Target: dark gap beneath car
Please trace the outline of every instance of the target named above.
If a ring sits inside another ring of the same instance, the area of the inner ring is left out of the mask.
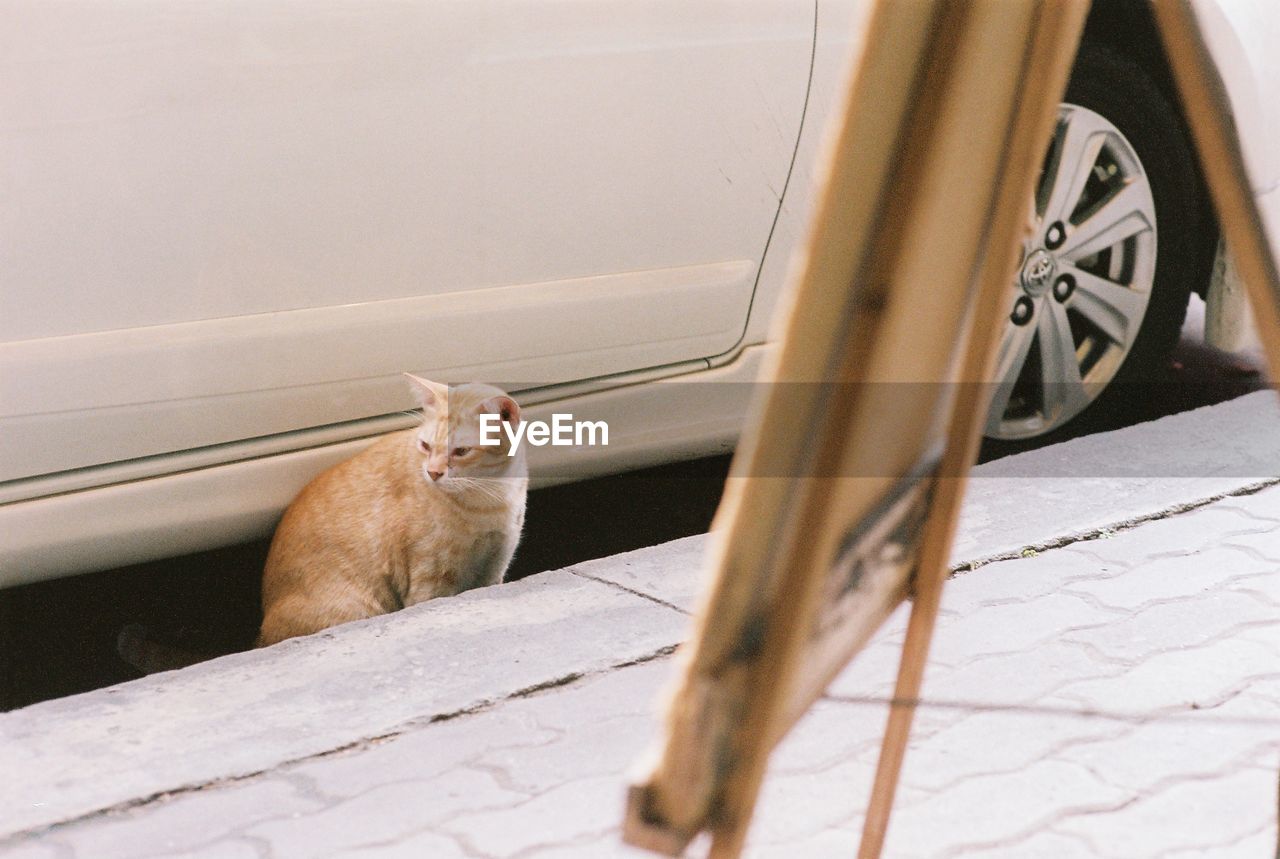
[[[144,625],[152,640],[211,657],[251,648],[261,619],[259,587],[269,541],[263,540],[208,552],[0,590],[0,710],[9,710],[130,680],[142,675],[118,656],[115,643],[120,630],[131,623]],[[707,531],[722,491],[730,460],[727,455],[667,465],[530,492],[524,535],[506,581]]]
[[[116,655],[116,637],[126,624],[141,623],[159,640],[214,655],[250,648],[260,622],[259,585],[268,545],[266,540],[204,553],[8,589],[0,590],[0,710],[8,710],[137,678],[140,674]],[[524,536],[506,580],[510,580],[707,531],[717,506],[729,465],[728,455],[655,467],[531,492]],[[1105,412],[1085,415],[1054,434],[1050,441],[1063,441],[1089,433],[1114,429],[1230,399],[1270,386],[1254,359],[1230,355],[1184,337],[1158,379],[1134,389]],[[986,439],[979,459],[985,461],[1013,453],[1009,446]]]

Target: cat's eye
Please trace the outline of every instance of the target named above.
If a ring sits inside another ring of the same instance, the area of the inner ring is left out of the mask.
[[[452,456],[457,457],[464,457],[471,451],[471,447],[458,447],[453,449]]]
[[[421,438],[417,438],[417,447],[419,451],[425,454],[431,454],[431,445]]]

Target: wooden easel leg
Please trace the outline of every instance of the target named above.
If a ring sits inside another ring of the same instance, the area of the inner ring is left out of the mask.
[[[1057,104],[1065,87],[1088,9],[1088,0],[1064,0],[1042,4],[1029,43],[1030,66],[1039,72],[1025,86],[1020,116],[1013,121],[1009,152],[1018,153],[1004,165],[1004,181],[983,252],[978,292],[968,322],[959,378],[961,382],[949,424],[948,445],[942,461],[930,515],[923,534],[913,602],[895,688],[858,854],[859,859],[877,859],[881,855],[937,617],[968,472],[976,459],[990,398],[984,380],[990,379],[1002,326],[1008,312],[1006,290],[1018,266],[1013,243],[1026,226],[1023,213],[1039,167],[1039,154],[1057,115]]]
[[[948,443],[942,459],[930,511],[921,540],[919,562],[914,580],[914,596],[897,677],[858,854],[859,859],[877,859],[881,855],[940,606],[943,586],[948,575],[950,554],[963,500],[968,470],[976,458],[989,402],[986,386],[971,380],[987,378],[1004,314],[1005,283],[1012,277],[1015,264],[1013,251],[1001,245],[1002,238],[1015,234],[1016,207],[1007,198],[998,213],[991,243],[985,249],[985,269],[967,327],[967,341],[962,359],[962,383],[950,418]],[[1006,183],[1010,195],[1031,185],[1027,166],[1010,168],[1014,181]],[[1024,133],[1033,134],[1046,128],[1051,117],[1044,111],[1034,123],[1023,123]],[[1059,67],[1060,81],[1049,81],[1065,86],[1065,70]],[[1076,20],[1075,36],[1083,19],[1082,12]]]
[[[713,585],[671,714],[664,747],[630,805],[627,838],[674,853],[696,832],[712,831],[712,859],[740,856],[771,748],[884,617],[880,606],[899,601],[914,556],[916,596],[896,691],[907,703],[892,710],[861,855],[879,856],[936,618],[966,473],[986,418],[986,376],[1003,322],[1031,198],[1087,9],[1087,0],[971,0],[967,2],[871,2],[864,51],[832,144],[829,170],[800,274],[773,382],[800,384],[803,420],[773,387],[737,473],[744,478],[790,469],[791,481],[743,482],[722,509],[727,530]],[[924,465],[943,438],[936,424],[951,400],[948,445],[932,485],[926,524],[917,551],[896,554],[885,578],[837,582],[862,598],[857,615],[835,616],[822,671],[805,674],[802,658],[813,652],[828,579],[853,529],[884,516],[873,508],[895,485]],[[851,386],[842,397],[826,394],[817,383]],[[820,485],[827,477],[859,478]],[[837,642],[849,648],[835,661]],[[959,382],[954,391],[933,387]]]
[[[858,853],[859,859],[877,859],[881,854],[918,699],[940,603],[943,584],[947,575],[946,553],[951,543],[951,534],[963,491],[961,478],[942,478],[922,551],[922,563],[915,582],[915,595],[909,620],[896,684]]]

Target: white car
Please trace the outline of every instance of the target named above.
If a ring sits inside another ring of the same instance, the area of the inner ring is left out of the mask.
[[[824,117],[842,80],[857,3],[850,0],[536,2],[302,2],[2,0],[0,64],[0,586],[188,552],[267,534],[291,497],[316,472],[414,420],[402,370],[446,381],[488,380],[506,384],[537,418],[568,411],[610,421],[610,445],[571,452],[549,449],[535,470],[560,480],[731,448],[751,386],[683,383],[754,380],[791,253],[803,235]],[[1105,0],[1093,11],[1032,218],[1040,225],[1011,298],[999,400],[987,431],[1010,441],[1051,433],[1125,378],[1137,378],[1173,343],[1190,291],[1206,292],[1215,342],[1241,327],[1238,288],[1216,263],[1217,233],[1145,0]],[[1260,201],[1280,221],[1278,14],[1270,0],[1219,0],[1200,9],[1236,112]],[[1048,255],[1071,279],[1039,290],[1032,269]]]

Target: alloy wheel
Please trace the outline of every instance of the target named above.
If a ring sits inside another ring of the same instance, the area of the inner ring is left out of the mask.
[[[1138,336],[1151,297],[1157,252],[1157,225],[1150,181],[1134,149],[1115,125],[1098,113],[1076,105],[1063,104],[1030,211],[1031,237],[1024,243],[1020,268],[1011,287],[1010,316],[998,353],[995,390],[986,428],[987,436],[1006,440],[1029,439],[1058,429],[1088,407],[1114,379]]]

